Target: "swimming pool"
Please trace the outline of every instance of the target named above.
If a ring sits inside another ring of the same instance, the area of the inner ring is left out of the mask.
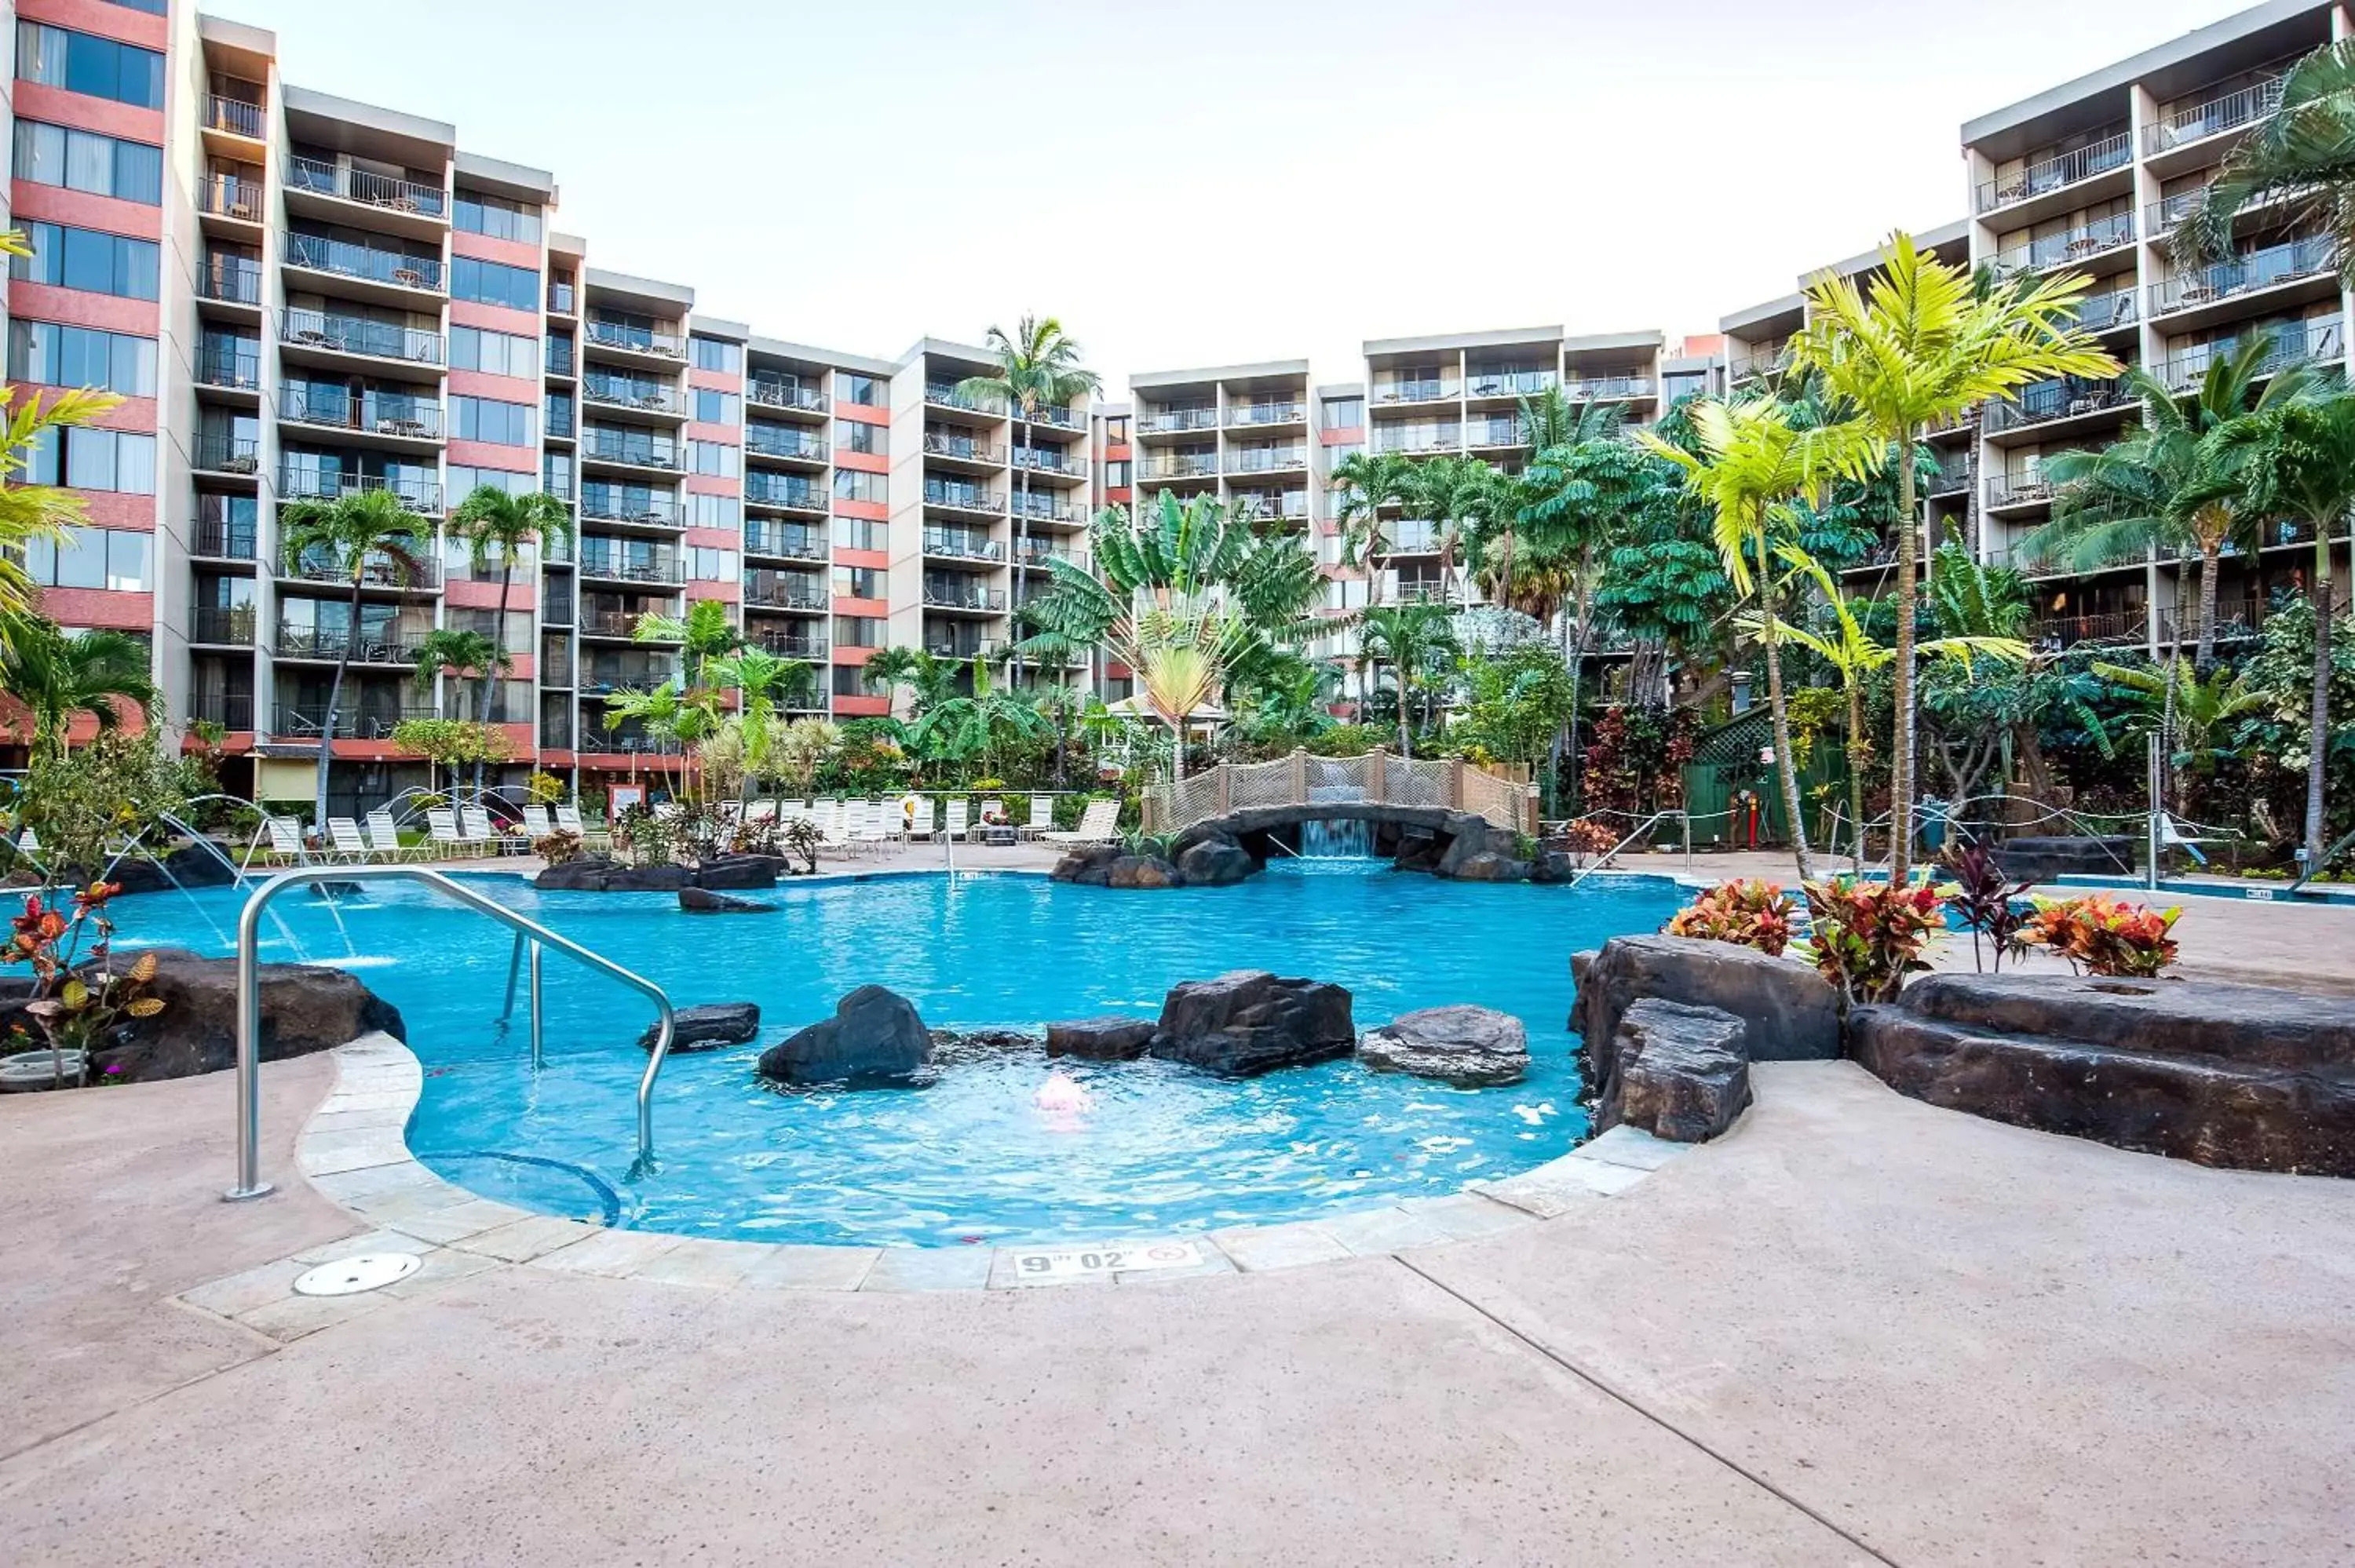
[[[748,1000],[762,1005],[762,1034],[755,1045],[670,1057],[654,1097],[658,1172],[630,1181],[644,1000],[549,954],[545,1068],[530,1071],[524,1027],[496,1028],[509,948],[506,931],[417,887],[386,884],[334,902],[283,896],[263,955],[346,965],[400,1009],[426,1079],[406,1139],[421,1160],[459,1185],[529,1208],[614,1224],[729,1239],[926,1245],[1084,1240],[1291,1220],[1452,1192],[1554,1159],[1582,1137],[1567,959],[1614,934],[1656,929],[1684,895],[1664,878],[1599,878],[1579,888],[1444,882],[1370,862],[1290,862],[1232,887],[1131,894],[1056,885],[1038,876],[909,874],[777,888],[771,915],[684,916],[671,895],[540,893],[520,878],[496,878],[499,900],[665,986],[676,1004]],[[847,1092],[778,1091],[753,1074],[758,1050],[869,981],[906,994],[933,1029],[1025,1028],[1110,1012],[1152,1017],[1169,985],[1241,967],[1315,977],[1348,987],[1361,1030],[1412,1008],[1471,1001],[1513,1012],[1529,1027],[1533,1069],[1518,1085],[1472,1092],[1336,1062],[1228,1083],[1161,1063],[1057,1064],[1088,1088],[1093,1108],[1077,1118],[1042,1114],[1032,1098],[1052,1067],[1038,1050],[991,1051],[943,1066],[930,1087]],[[221,953],[242,894],[149,895],[120,905],[125,946],[161,941]]]

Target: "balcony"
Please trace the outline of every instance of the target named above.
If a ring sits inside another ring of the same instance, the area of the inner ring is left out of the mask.
[[[964,390],[955,383],[927,382],[923,400],[929,405],[1003,418],[1006,411],[1003,399],[992,394]]]
[[[677,333],[643,328],[622,323],[590,318],[581,324],[583,345],[602,351],[640,355],[684,363],[687,356],[685,338]]]
[[[1174,481],[1216,477],[1220,471],[1220,461],[1216,452],[1167,454],[1146,457],[1137,462],[1135,478],[1144,481]]]
[[[578,429],[572,399],[561,395],[549,395],[544,401],[543,416],[545,433],[549,439],[570,440],[576,437]]]
[[[666,383],[616,377],[591,371],[581,382],[581,396],[584,402],[642,412],[685,418],[687,408],[685,391]]]
[[[384,490],[393,494],[405,510],[421,516],[439,516],[443,503],[440,482],[421,479],[389,478],[288,462],[282,464],[279,488],[281,498],[333,500],[367,491]]]
[[[309,157],[294,156],[289,162],[287,175],[288,190],[336,197],[389,211],[439,218],[446,215],[446,194],[442,187]]]
[[[2137,609],[2070,616],[2050,616],[2035,621],[2032,642],[2049,651],[2062,651],[2079,644],[2114,645],[2141,642],[2147,639],[2149,619],[2147,609]]]
[[[1415,578],[1398,581],[1392,598],[1394,602],[1401,604],[1448,604],[1451,599],[1446,585],[1436,578]]]
[[[2165,112],[2145,129],[2145,152],[2153,156],[2236,130],[2271,115],[2279,107],[2284,79],[2278,78]]]
[[[805,580],[773,580],[763,582],[748,578],[743,585],[743,604],[749,608],[821,612],[828,609],[828,599],[824,584],[815,577]]]
[[[1201,406],[1155,409],[1141,414],[1136,420],[1135,428],[1140,436],[1216,429],[1220,422],[1219,411],[1213,404]]]
[[[1300,400],[1231,404],[1224,421],[1229,428],[1250,428],[1305,423],[1306,418],[1306,405]]]
[[[298,627],[281,624],[274,638],[273,651],[278,658],[322,662],[342,662],[347,653],[352,663],[377,666],[415,666],[422,631],[389,626],[371,630],[365,628],[357,639],[345,628]]]
[[[1007,461],[1007,447],[953,428],[946,429],[928,429],[922,435],[922,450],[927,455],[978,465],[1002,467]]]
[[[1238,448],[1228,452],[1223,467],[1228,474],[1252,474],[1278,472],[1305,468],[1307,461],[1306,449],[1304,445],[1268,448]]]
[[[923,490],[923,505],[950,510],[1000,514],[1005,511],[1005,503],[986,486],[956,484],[939,480],[926,480]]]
[[[406,568],[388,556],[371,556],[364,561],[358,585],[366,589],[430,593],[440,588],[442,577],[441,563],[430,558],[420,558]],[[349,564],[335,557],[306,556],[294,562],[279,562],[275,573],[281,579],[347,587],[354,581]]]
[[[1376,382],[1372,401],[1380,405],[1396,405],[1457,399],[1463,384],[1453,377],[1414,377]]]
[[[203,175],[197,194],[197,205],[201,213],[256,224],[262,222],[267,210],[266,186],[259,180],[229,173],[217,172]]]
[[[283,235],[285,266],[433,294],[445,292],[443,265],[439,258],[290,231]]]
[[[1049,405],[1038,408],[1029,418],[1029,423],[1049,428],[1076,431],[1084,429],[1085,421],[1078,410],[1069,407]]]
[[[2073,186],[2127,165],[2132,157],[2131,134],[2120,132],[2104,140],[2026,166],[2011,174],[1978,185],[1976,209],[1982,216]]]
[[[197,291],[200,298],[218,302],[254,306],[261,302],[262,270],[260,262],[247,258],[212,253],[204,259],[197,276]]]
[[[2133,325],[2138,321],[2136,290],[2130,287],[2105,293],[2082,296],[2077,306],[2077,323],[2087,332],[2101,333]]]
[[[291,347],[397,360],[410,364],[440,366],[444,362],[444,344],[441,334],[353,317],[306,310],[288,309],[282,315],[281,343]]]
[[[577,374],[577,357],[574,344],[570,339],[552,335],[545,339],[544,373],[549,376],[571,380]]]
[[[1387,427],[1377,424],[1373,430],[1372,450],[1378,453],[1420,454],[1456,451],[1462,445],[1463,430],[1461,426],[1453,424],[1433,427]]]
[[[570,715],[550,716],[543,715],[538,722],[538,746],[544,750],[565,751],[572,749],[572,726]]]
[[[1565,397],[1572,401],[1622,401],[1650,398],[1655,396],[1656,385],[1652,377],[1637,375],[1577,378],[1563,383],[1562,390]]]
[[[219,560],[252,562],[257,559],[258,530],[250,515],[240,520],[229,517],[219,507],[208,507],[203,503],[225,499],[218,496],[200,496],[198,515],[190,535],[189,551],[193,556]]]
[[[674,497],[614,490],[607,486],[583,486],[581,515],[584,520],[677,528],[686,526],[683,504]]]
[[[745,554],[779,558],[820,561],[828,560],[830,553],[829,540],[823,530],[803,526],[783,525],[760,520],[747,521],[744,531]]]
[[[1746,381],[1776,376],[1787,369],[1790,357],[1789,347],[1786,342],[1748,355],[1731,358],[1729,365],[1730,381],[1736,386]]]
[[[438,400],[371,392],[355,395],[343,387],[290,383],[282,385],[279,393],[279,414],[282,420],[365,432],[372,435],[421,441],[438,441],[442,435],[442,406]]]
[[[684,583],[684,563],[677,556],[662,553],[637,553],[585,546],[581,551],[576,567],[583,580],[671,586]]]
[[[2335,274],[2337,260],[2335,245],[2328,236],[2316,236],[2264,248],[2232,261],[2189,270],[2150,285],[2153,314],[2184,312],[2302,280],[2328,278]]]
[[[2023,386],[2008,397],[1989,402],[1984,416],[1984,427],[1990,435],[2129,407],[2137,403],[2137,397],[2121,379],[2097,380],[2066,377]]]
[[[826,638],[783,632],[773,632],[747,640],[751,646],[757,647],[779,657],[805,660],[826,659],[830,652]]]
[[[746,383],[746,402],[757,407],[820,413],[827,411],[831,400],[823,388],[794,383],[785,383],[754,377]]]
[[[608,428],[584,427],[581,452],[582,460],[674,472],[680,469],[680,452],[676,443],[653,441],[634,433]]]
[[[583,753],[652,756],[668,756],[680,754],[682,747],[678,740],[649,732],[642,723],[633,721],[609,726],[602,724],[584,722],[583,736],[579,749]]]
[[[215,693],[191,693],[186,705],[185,716],[190,724],[210,724],[229,733],[250,733],[254,726],[255,703],[251,694]]]
[[[828,493],[823,487],[805,480],[779,475],[752,472],[743,476],[744,497],[748,504],[767,506],[789,510],[823,513],[829,509]]]
[[[1515,398],[1539,396],[1561,381],[1555,371],[1540,368],[1485,370],[1476,367],[1467,372],[1465,385],[1467,396],[1476,398]]]
[[[824,438],[807,432],[801,427],[763,425],[749,422],[744,428],[744,445],[747,455],[777,460],[822,464],[827,461],[830,447]]]
[[[644,617],[655,611],[613,609],[588,610],[579,618],[577,629],[582,637],[637,641],[637,627]],[[593,669],[598,656],[591,655],[588,664]],[[657,640],[676,643],[677,638],[666,638]]]
[[[1973,485],[1973,476],[1968,463],[1957,461],[1950,463],[1926,483],[1923,492],[1926,498],[1934,499],[1966,493]]]
[[[2340,361],[2345,352],[2343,322],[2336,316],[2283,327],[2271,333],[2271,347],[2258,362],[2257,376],[2270,376],[2295,366]],[[2231,357],[2247,338],[2237,337],[2218,341],[2166,360],[2154,366],[2154,375],[2169,391],[2180,395],[2194,392],[2203,381],[2211,366]]]
[[[1309,497],[1305,491],[1268,492],[1255,491],[1236,491],[1231,497],[1232,505],[1240,512],[1256,520],[1301,520],[1309,517]]]
[[[389,739],[399,724],[416,719],[431,719],[440,716],[430,704],[369,704],[357,707],[339,706],[335,716],[334,738],[382,742]],[[323,737],[327,715],[324,705],[278,704],[274,709],[271,737],[273,741],[317,741]]]
[[[191,468],[201,471],[250,477],[259,471],[259,438],[244,438],[203,432],[197,438],[191,456]]]
[[[1085,478],[1087,473],[1087,463],[1074,450],[1017,445],[1013,450],[1013,465],[1017,469],[1072,478]]]
[[[1992,263],[1998,277],[2078,264],[2133,243],[2137,234],[2132,212],[2121,212],[1998,252]]]
[[[250,604],[231,607],[197,606],[191,611],[190,642],[215,647],[250,648],[254,645],[257,621],[255,608]]]
[[[1518,418],[1505,418],[1476,421],[1465,428],[1466,444],[1474,450],[1492,450],[1512,448],[1524,444],[1524,432]]]
[[[1006,556],[1005,546],[997,541],[955,530],[928,529],[923,533],[922,546],[924,554],[940,557],[984,562],[1002,562]]]
[[[1015,518],[1070,526],[1081,525],[1088,521],[1084,508],[1049,495],[1033,493],[1026,497],[1018,494],[1011,498],[1008,510]]]
[[[1992,477],[1988,484],[1987,504],[1991,509],[2023,507],[2050,503],[2052,489],[2050,481],[2039,471],[2031,471],[2017,474],[2002,474]]]
[[[576,607],[568,591],[545,593],[541,614],[542,625],[552,628],[571,628],[576,622]]]
[[[200,386],[241,391],[258,392],[261,385],[261,359],[258,344],[212,343],[201,346],[196,367],[196,377]]]
[[[1441,548],[1441,535],[1436,524],[1421,520],[1401,520],[1382,524],[1381,530],[1387,550],[1392,554],[1412,555],[1435,553]]]
[[[1085,570],[1088,557],[1083,553],[1066,546],[1055,546],[1049,540],[1034,536],[1025,541],[1023,546],[1016,551],[1014,557],[1018,563],[1029,567],[1043,567],[1054,561],[1060,561],[1071,567]]]
[[[266,140],[265,111],[261,104],[227,97],[217,93],[208,93],[205,98],[204,128],[255,141]]]
[[[959,583],[934,581],[924,584],[922,598],[925,608],[972,613],[1000,614],[1007,609],[1007,595],[1003,590],[985,589],[977,586],[968,587]]]
[[[548,311],[553,314],[570,316],[577,313],[577,288],[568,278],[551,275],[546,288],[546,302]]]

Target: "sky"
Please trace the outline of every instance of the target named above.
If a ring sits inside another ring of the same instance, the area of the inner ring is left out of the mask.
[[[1320,381],[1356,380],[1364,339],[1560,324],[1572,332],[1712,333],[1721,314],[1793,291],[1800,272],[1870,249],[1894,226],[1930,229],[1963,215],[1960,122],[2231,14],[2231,0],[1974,0],[1965,10],[1875,0],[1355,0],[1349,4],[1185,0],[1161,6],[1021,0],[401,0],[397,25],[376,0],[210,0],[218,14],[274,30],[288,82],[453,122],[465,150],[554,171],[562,190],[558,228],[589,238],[591,265],[693,286],[698,309],[790,340],[891,359],[922,335],[970,342],[1027,311],[1058,315],[1116,397],[1131,373],[1307,357]]]

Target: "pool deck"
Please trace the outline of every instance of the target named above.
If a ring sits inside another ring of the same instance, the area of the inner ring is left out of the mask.
[[[2323,1563],[2355,1557],[2355,1182],[2217,1171],[1993,1124],[1904,1100],[1847,1064],[1762,1065],[1758,1103],[1728,1138],[1509,1234],[1355,1257],[1103,1287],[883,1292],[616,1277],[476,1254],[424,1271],[359,1310],[262,1317],[223,1279],[291,1255],[342,1256],[367,1230],[295,1167],[296,1129],[330,1094],[336,1065],[316,1056],[264,1068],[267,1201],[218,1202],[231,1163],[229,1075],[0,1101],[0,1178],[11,1198],[0,1285],[0,1562],[32,1564],[716,1562],[1269,1563]]]

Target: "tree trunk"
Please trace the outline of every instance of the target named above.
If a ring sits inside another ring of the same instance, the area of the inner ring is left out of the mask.
[[[1574,601],[1575,620],[1564,641],[1571,678],[1571,701],[1567,729],[1567,749],[1572,764],[1577,800],[1582,809],[1582,761],[1577,736],[1590,603],[1593,547],[1591,541],[1582,547]]]
[[[2222,540],[2219,537],[2204,536],[2201,541],[2196,669],[2203,681],[2214,663],[2215,626],[2219,590],[2218,577]]]
[[[505,621],[511,590],[512,556],[503,550],[502,590],[492,638],[494,652],[490,669],[483,673],[484,688],[478,705],[478,722],[487,727],[491,722],[497,675],[505,654],[504,642]],[[478,800],[483,795],[486,764],[478,759],[475,765],[474,787]]]
[[[349,599],[349,620],[342,652],[332,683],[323,723],[316,774],[314,830],[325,832],[333,740],[342,691],[359,629],[361,598],[360,567],[356,567]]]
[[[1912,863],[1913,806],[1915,769],[1914,722],[1918,522],[1912,456],[1917,433],[1910,428],[1899,433],[1899,538],[1893,677],[1893,708],[1891,759],[1891,885],[1900,886],[1909,879]]]
[[[1863,708],[1861,682],[1853,672],[1846,676],[1849,718],[1849,735],[1847,756],[1849,776],[1849,809],[1851,817],[1852,857],[1855,870],[1860,874],[1867,853],[1865,817],[1864,762],[1869,753],[1863,732]],[[1838,853],[1835,844],[1830,853]]]
[[[1791,742],[1779,653],[1775,601],[1768,563],[1766,535],[1763,525],[1756,536],[1760,559],[1761,630],[1767,666],[1770,708],[1777,769],[1796,864],[1802,882],[1817,880],[1805,825]]]
[[[1024,586],[1028,537],[1028,422],[1021,415],[1027,411],[1018,403],[1016,427],[1018,500],[1015,535],[1015,558],[1007,624],[1013,644],[1008,669],[1009,683],[1018,691],[1024,673],[1024,662],[1019,649],[1018,611]]]
[[[2316,649],[2315,652],[2305,835],[2308,874],[2319,872],[2324,853],[2326,764],[2329,740],[2329,692],[2332,671],[2330,623],[2333,606],[2331,518],[2318,518],[2314,592]]]

